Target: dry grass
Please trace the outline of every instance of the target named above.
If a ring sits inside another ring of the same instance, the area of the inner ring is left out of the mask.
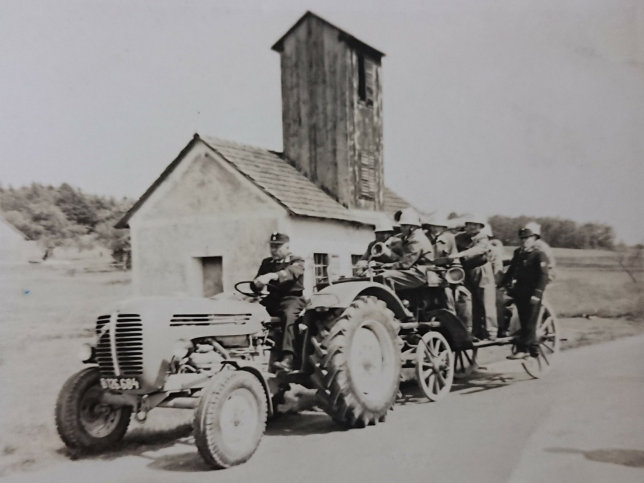
[[[558,267],[556,279],[547,290],[549,298],[557,309],[559,315],[566,317],[624,317],[632,319],[642,319],[644,315],[644,269],[641,259],[628,267],[636,281],[619,265],[619,253],[604,251],[555,249]]]
[[[3,385],[0,395],[0,476],[15,471],[42,467],[69,458],[54,428],[54,407],[57,394],[64,381],[82,366],[75,353],[82,343],[91,340],[95,317],[105,303],[129,297],[130,285],[129,273],[106,271],[105,267],[78,260],[73,264],[59,264],[16,266],[0,266],[0,377]],[[561,319],[564,335],[569,339],[564,348],[641,332],[643,328],[642,270],[638,271],[639,283],[633,284],[625,273],[619,269],[610,252],[575,252],[561,253],[558,279],[547,291],[559,314],[567,316],[594,315],[606,317],[628,315],[630,319],[580,318],[565,318]],[[152,445],[166,445],[190,433],[191,412],[178,410],[152,411],[144,428],[134,423],[124,442],[113,455],[135,454]]]

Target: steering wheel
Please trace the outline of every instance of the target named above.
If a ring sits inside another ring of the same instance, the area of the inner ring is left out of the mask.
[[[261,292],[256,292],[252,290],[251,285],[254,281],[240,281],[235,284],[233,288],[243,295],[251,297],[261,297],[267,295],[268,292],[265,286]],[[249,286],[250,291],[244,291],[239,287],[245,284]]]

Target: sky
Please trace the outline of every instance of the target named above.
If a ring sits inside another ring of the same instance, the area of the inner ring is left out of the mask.
[[[631,244],[644,241],[644,0],[500,0],[348,1],[60,0],[0,1],[0,184],[17,187],[34,182],[57,185],[64,181],[89,193],[138,198],[196,133],[282,151],[279,55],[270,48],[308,9],[386,54],[382,62],[385,184],[425,211],[560,217],[612,225],[619,239]]]

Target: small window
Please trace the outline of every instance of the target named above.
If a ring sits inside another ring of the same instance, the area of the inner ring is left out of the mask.
[[[358,276],[357,270],[357,266],[358,262],[362,259],[362,255],[358,254],[352,254],[351,256],[352,270],[352,275],[354,276]]]
[[[219,293],[223,292],[223,282],[222,257],[202,257],[200,259],[202,270],[202,279],[203,295],[206,297],[211,297]]]
[[[314,253],[314,261],[315,283],[316,285],[328,283],[328,271],[329,259],[328,254]]]
[[[374,101],[376,89],[376,68],[374,63],[368,59],[362,54],[358,52],[358,91],[359,99],[364,102],[369,106],[372,106]]]

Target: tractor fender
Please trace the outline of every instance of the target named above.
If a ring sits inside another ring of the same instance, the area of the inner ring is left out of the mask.
[[[258,379],[262,386],[264,390],[266,396],[268,415],[270,417],[274,414],[273,401],[273,395],[270,390],[268,383],[262,372],[256,367],[252,365],[245,365],[242,361],[232,360],[228,360],[224,363],[233,367],[237,370],[245,371],[251,373]],[[241,364],[238,362],[242,362]]]
[[[308,308],[313,310],[334,309],[343,309],[347,307],[359,296],[373,296],[385,302],[387,306],[394,314],[397,319],[403,320],[407,317],[406,309],[396,294],[389,287],[375,282],[367,281],[350,281],[332,284],[311,295]]]
[[[430,321],[440,321],[440,326],[437,331],[444,335],[453,350],[472,349],[472,342],[467,332],[465,324],[453,313],[445,309],[440,309],[430,312],[429,317]]]

